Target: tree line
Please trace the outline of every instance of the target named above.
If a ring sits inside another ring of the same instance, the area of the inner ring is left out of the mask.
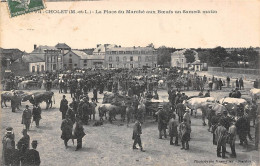
[[[256,69],[260,67],[259,63],[260,59],[259,57],[259,53],[256,49],[252,47],[248,48],[238,48],[231,51],[228,51],[224,48],[219,46],[219,47],[208,49],[199,48],[195,49],[187,49],[184,53],[186,60],[187,63],[191,63],[195,61],[195,56],[194,58],[195,52],[194,53],[195,50],[198,54],[199,59],[201,63],[207,63],[209,67],[210,66],[215,67],[239,67],[254,68]],[[160,65],[166,67],[170,67],[171,65],[171,53],[181,50],[182,49],[171,48],[173,47],[171,47],[162,46],[157,49],[158,55],[158,65]]]

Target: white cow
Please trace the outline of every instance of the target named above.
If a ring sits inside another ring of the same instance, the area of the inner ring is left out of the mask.
[[[259,89],[253,88],[255,89],[251,89],[249,93],[249,95],[252,99],[252,101],[255,101],[260,98],[260,89]]]
[[[236,98],[226,97],[227,98],[223,98],[218,101],[222,104],[226,103],[239,105],[242,104],[247,104],[247,101],[244,99],[240,98]]]
[[[184,105],[193,111],[194,109],[195,116],[196,118],[197,110],[199,109],[201,110],[203,115],[202,116],[204,117],[206,112],[205,108],[206,110],[210,104],[211,105],[216,102],[216,99],[213,97],[201,97],[203,98],[198,97],[194,97],[188,100],[183,102]]]

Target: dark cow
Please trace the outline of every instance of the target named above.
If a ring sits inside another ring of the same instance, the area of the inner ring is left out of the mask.
[[[103,120],[103,116],[107,117],[106,116],[106,112],[108,112],[109,116],[109,122],[112,123],[112,120],[116,120],[115,115],[116,117],[116,115],[121,113],[121,108],[120,106],[116,106],[111,104],[104,104],[100,105],[98,109],[101,122]]]
[[[7,107],[6,103],[7,101],[11,101],[12,99],[16,101],[17,101],[18,105],[17,103],[18,106],[22,104],[21,103],[22,99],[26,96],[26,93],[22,91],[16,91],[14,92],[18,95],[15,97],[13,92],[9,91],[3,91],[1,94],[1,108],[3,108],[3,103],[5,107]]]
[[[52,97],[54,98],[54,94],[53,92],[49,91],[45,92],[36,92],[31,95],[30,95],[26,97],[25,97],[23,101],[29,100],[31,104],[39,104],[43,102],[46,102],[46,109],[51,108],[52,108]],[[55,99],[54,99],[54,103],[55,103]]]

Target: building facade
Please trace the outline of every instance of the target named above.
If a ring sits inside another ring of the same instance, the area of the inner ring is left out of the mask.
[[[89,68],[102,68],[104,63],[104,55],[89,55],[84,52],[85,51],[76,50],[72,50],[70,51],[64,55],[64,68],[67,69],[72,70],[78,68],[84,69]]]
[[[32,56],[37,57],[44,60],[45,64],[45,71],[53,71],[53,72],[62,70],[63,68],[63,57],[62,50],[52,46],[41,46],[41,45],[37,47],[35,44],[34,49],[30,54]]]
[[[189,62],[188,64],[186,58],[184,54],[187,50],[188,49],[184,49],[182,50],[173,52],[171,55],[171,67],[172,67],[188,68],[189,66]],[[195,53],[194,58],[195,56],[195,60],[196,62],[199,58],[198,57],[198,53],[196,51],[192,51]]]
[[[114,68],[141,68],[145,66],[150,67],[157,67],[157,59],[158,55],[156,50],[152,47],[126,47],[116,46],[112,48],[108,48],[106,51],[105,58],[105,63],[104,67],[109,69]]]

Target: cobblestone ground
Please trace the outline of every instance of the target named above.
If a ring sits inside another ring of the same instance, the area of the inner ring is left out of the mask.
[[[158,133],[157,124],[154,119],[150,118],[143,125],[143,132],[142,137],[143,146],[146,152],[141,152],[138,150],[132,151],[132,131],[133,123],[128,127],[121,121],[119,115],[117,118],[118,120],[112,124],[105,122],[104,126],[92,127],[93,121],[88,125],[84,127],[86,135],[83,139],[83,149],[79,151],[74,151],[76,147],[76,139],[74,146],[70,140],[68,149],[66,150],[60,137],[61,133],[60,127],[61,123],[61,114],[58,109],[61,98],[63,94],[59,94],[55,89],[55,103],[53,108],[48,110],[43,109],[42,116],[40,123],[40,128],[36,128],[34,123],[29,132],[31,140],[38,140],[38,150],[41,156],[42,166],[49,166],[94,165],[155,165],[222,165],[226,164],[237,165],[259,165],[258,159],[259,153],[253,149],[254,141],[249,141],[249,147],[245,147],[238,145],[238,137],[236,142],[237,159],[228,158],[226,159],[217,158],[216,153],[216,146],[212,144],[212,134],[207,131],[207,126],[202,126],[202,121],[200,115],[196,118],[192,117],[192,129],[190,145],[190,150],[181,150],[179,146],[170,146],[169,141],[169,137],[163,140],[158,139]],[[16,143],[22,136],[21,132],[23,128],[21,121],[22,111],[18,111],[12,114],[10,107],[10,103],[8,103],[9,108],[3,108],[1,114],[1,134],[3,136],[6,126],[13,126],[15,133],[15,139]],[[225,89],[221,91],[214,91],[210,94],[218,99],[228,95],[230,89]],[[166,90],[159,90],[160,98],[167,100],[168,96]],[[185,93],[190,96],[199,94],[198,91],[190,91]],[[102,101],[103,95],[99,95],[99,106]],[[21,109],[24,110],[25,105],[30,103],[23,103]],[[254,137],[254,129],[252,126],[251,131],[252,136]],[[241,93],[247,95],[248,88]],[[231,152],[229,145],[227,145],[227,151]],[[71,102],[71,98],[66,94],[68,100]],[[45,108],[44,102],[40,107]],[[89,93],[91,97],[93,93]]]

